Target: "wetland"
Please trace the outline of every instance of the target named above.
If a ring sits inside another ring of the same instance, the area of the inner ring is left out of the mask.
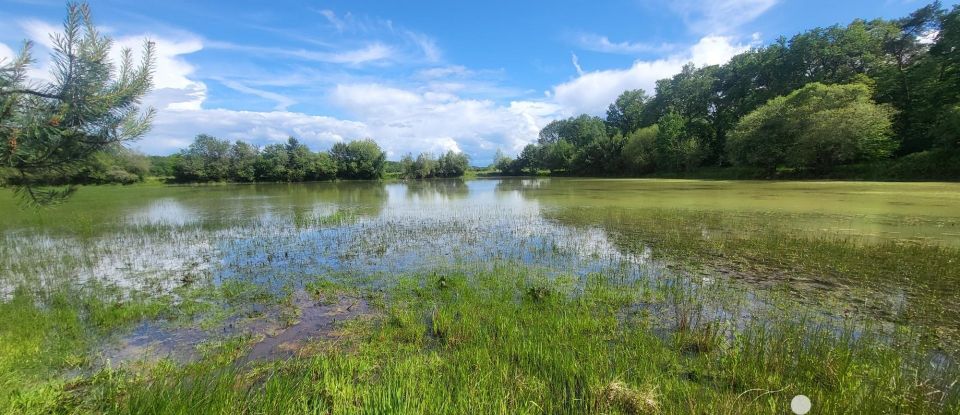
[[[820,413],[955,413],[960,407],[956,360],[960,355],[960,185],[944,183],[720,181],[637,179],[518,178],[183,186],[140,185],[84,187],[69,203],[40,210],[20,208],[11,193],[0,194],[0,384],[0,410],[12,413],[783,413],[795,395],[806,394]]]

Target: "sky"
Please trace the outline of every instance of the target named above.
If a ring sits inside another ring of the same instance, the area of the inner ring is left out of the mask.
[[[200,133],[261,145],[283,142],[292,135],[316,151],[325,150],[337,142],[369,137],[375,139],[393,161],[408,153],[462,151],[470,155],[475,165],[488,164],[498,149],[511,156],[536,139],[540,129],[552,120],[584,113],[603,116],[608,105],[624,90],[641,88],[653,95],[655,80],[675,75],[686,62],[700,66],[724,63],[735,54],[814,27],[845,24],[856,18],[898,18],[926,4],[918,0],[670,0],[436,1],[340,0],[332,1],[164,0],[91,0],[95,23],[116,41],[116,57],[123,46],[140,52],[145,38],[157,43],[155,88],[143,101],[158,112],[150,133],[129,146],[147,154],[167,155],[186,147]],[[58,31],[66,11],[64,1],[32,0],[0,0],[0,59],[12,57],[27,38],[35,43],[33,77],[39,81],[49,78],[50,33]]]

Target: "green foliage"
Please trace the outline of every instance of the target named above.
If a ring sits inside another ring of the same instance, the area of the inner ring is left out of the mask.
[[[946,148],[955,151],[960,151],[960,104],[951,109],[947,110],[941,116],[933,132],[936,141],[940,147]]]
[[[888,107],[876,104],[872,101],[870,88],[863,84],[833,85],[812,83],[786,96],[776,98],[743,118],[731,135],[727,145],[729,156],[733,163],[763,167],[772,170],[781,165],[797,168],[812,168],[824,171],[835,165],[880,159],[888,156],[896,146],[890,138],[892,110]]]
[[[464,153],[450,150],[439,158],[436,175],[439,177],[451,178],[463,176],[469,167],[469,157]]]
[[[255,168],[258,180],[272,182],[286,181],[288,174],[288,169],[287,164],[290,158],[285,145],[281,144],[272,144],[264,147],[261,152],[255,164]]]
[[[889,164],[873,162],[893,154],[899,156],[936,149],[956,150],[960,93],[960,5],[946,11],[937,1],[903,18],[892,20],[855,20],[847,25],[815,28],[738,55],[725,64],[698,68],[690,63],[672,77],[658,81],[652,99],[639,90],[624,91],[608,109],[603,132],[597,118],[586,115],[553,121],[541,130],[536,147],[510,163],[501,163],[501,171],[511,175],[543,168],[555,173],[602,174],[606,175],[684,172],[730,165],[759,166],[772,178],[778,166],[828,176],[840,165],[873,163],[871,169]],[[818,89],[808,85],[842,85],[861,84],[854,97]],[[631,140],[632,133],[658,124],[656,139],[651,143],[649,130]],[[804,91],[811,91],[815,95],[804,102]],[[616,134],[625,137],[622,147]]]
[[[563,140],[567,141],[575,147],[579,148],[588,144],[601,137],[606,136],[606,127],[603,121],[599,118],[584,114],[577,117],[572,117],[568,119],[553,121],[541,130],[538,142],[540,144],[548,144]]]
[[[353,141],[348,143],[338,142],[330,149],[330,154],[337,166],[338,177],[348,179],[380,179],[383,175],[386,156],[373,139]]]
[[[258,149],[251,145],[238,139],[229,150],[229,175],[232,180],[240,182],[251,182],[257,179],[257,174],[256,165],[258,157]]]
[[[430,153],[421,153],[415,160],[408,154],[402,159],[401,164],[405,167],[402,173],[405,178],[412,179],[421,179],[434,177],[437,167],[437,162]]]
[[[181,151],[173,167],[174,175],[179,181],[190,182],[222,181],[227,179],[230,169],[230,161],[231,145],[228,140],[223,140],[201,133],[188,148]]]
[[[554,171],[564,171],[569,170],[573,162],[576,150],[571,143],[564,139],[561,139],[554,142],[541,145],[539,164],[544,168]]]
[[[688,133],[687,124],[681,115],[675,112],[670,112],[660,119],[657,125],[658,129],[655,142],[656,165],[668,171],[677,171],[690,170],[698,166],[703,156],[702,146],[697,137]]]
[[[577,151],[573,161],[573,165],[578,172],[593,175],[613,175],[621,173],[623,169],[621,154],[622,149],[625,143],[624,137],[619,132],[612,136],[605,135],[598,138]]]
[[[122,147],[118,147],[112,151],[106,151],[95,154],[91,161],[83,166],[76,174],[71,177],[71,182],[79,184],[130,184],[143,181],[152,168],[150,162],[144,155]]]
[[[650,126],[638,129],[628,134],[622,152],[624,166],[628,172],[635,174],[643,174],[653,172],[656,167],[656,140],[659,133],[659,126],[656,124]]]
[[[618,132],[623,135],[626,135],[642,126],[645,106],[650,99],[642,89],[624,91],[608,108],[606,115],[606,122],[609,134],[614,134]]]
[[[155,177],[164,178],[173,176],[173,167],[176,156],[172,155],[173,156],[147,156],[150,166],[149,175]]]
[[[312,163],[309,168],[307,178],[310,180],[331,180],[335,178],[337,174],[337,165],[328,152],[320,152],[312,155]]]
[[[269,182],[290,182],[331,180],[337,177],[337,164],[327,152],[315,153],[295,138],[290,137],[285,144],[271,144],[261,149],[239,140],[231,146],[228,141],[201,134],[189,148],[182,151],[171,159],[173,179],[178,182],[200,182],[217,181],[250,182],[258,181]]]
[[[0,165],[19,176],[15,184],[28,201],[43,204],[61,201],[72,193],[72,189],[43,189],[42,184],[52,175],[69,175],[78,168],[94,161],[95,154],[137,139],[149,130],[153,110],[141,111],[139,101],[150,91],[154,56],[154,44],[145,41],[141,63],[135,64],[131,50],[123,49],[119,67],[109,58],[113,40],[102,34],[92,20],[89,8],[86,4],[69,3],[62,33],[52,35],[53,82],[41,83],[28,79],[27,72],[33,60],[30,53],[33,44],[27,42],[17,57],[10,61],[0,62]]]

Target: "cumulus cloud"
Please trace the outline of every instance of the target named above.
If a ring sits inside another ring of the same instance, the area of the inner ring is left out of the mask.
[[[592,71],[580,74],[572,80],[553,87],[549,95],[568,115],[579,113],[602,114],[608,105],[615,100],[617,96],[625,90],[641,88],[652,95],[657,80],[669,77],[679,72],[684,64],[691,62],[699,66],[725,63],[733,56],[748,49],[750,45],[734,44],[732,38],[721,36],[707,36],[691,47],[688,52],[663,59],[651,60],[638,60],[629,68]]]
[[[465,151],[471,154],[490,155],[498,148],[515,153],[536,137],[539,130],[559,109],[555,104],[529,101],[515,101],[506,106],[500,105],[490,100],[474,99],[464,99],[454,94],[430,90],[424,91],[415,91],[378,84],[347,84],[336,86],[331,96],[333,102],[346,110],[366,125],[371,136],[376,137],[388,152],[395,157],[407,152],[429,151],[438,153],[448,150]]]
[[[128,47],[133,53],[135,62],[139,62],[142,56],[144,42],[148,40],[155,44],[155,67],[153,79],[154,85],[154,90],[145,100],[146,104],[157,109],[199,109],[207,96],[207,86],[202,82],[191,79],[196,69],[185,60],[185,56],[200,51],[204,46],[198,38],[174,39],[154,34],[118,37],[111,52],[114,62],[119,62],[121,50]]]

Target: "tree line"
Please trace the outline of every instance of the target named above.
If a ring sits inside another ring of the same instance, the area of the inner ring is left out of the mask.
[[[960,178],[960,11],[960,5],[948,10],[935,2],[903,18],[892,20],[856,20],[848,25],[818,28],[739,54],[725,64],[700,67],[688,64],[675,76],[657,81],[653,97],[642,90],[628,90],[611,103],[604,118],[586,115],[553,121],[540,131],[537,142],[529,145],[515,158],[498,155],[493,167],[505,174],[529,174],[545,170],[557,174],[592,175],[639,175],[664,172],[689,172],[706,167],[741,166],[771,175],[780,170],[825,174],[840,167],[897,158],[903,164],[925,164],[935,172],[950,172]]]
[[[469,162],[469,157],[464,153],[455,152],[451,150],[435,159],[431,153],[421,153],[418,157],[414,159],[411,154],[405,155],[399,163],[399,168],[401,176],[408,179],[441,178],[447,178],[462,177],[470,167]]]
[[[175,182],[212,182],[221,181],[244,182],[293,182],[341,179],[378,179],[383,177],[387,156],[372,139],[335,143],[329,151],[314,152],[292,136],[283,144],[272,144],[259,148],[240,140],[233,143],[201,133],[189,147],[170,157],[168,161],[169,175]]]

